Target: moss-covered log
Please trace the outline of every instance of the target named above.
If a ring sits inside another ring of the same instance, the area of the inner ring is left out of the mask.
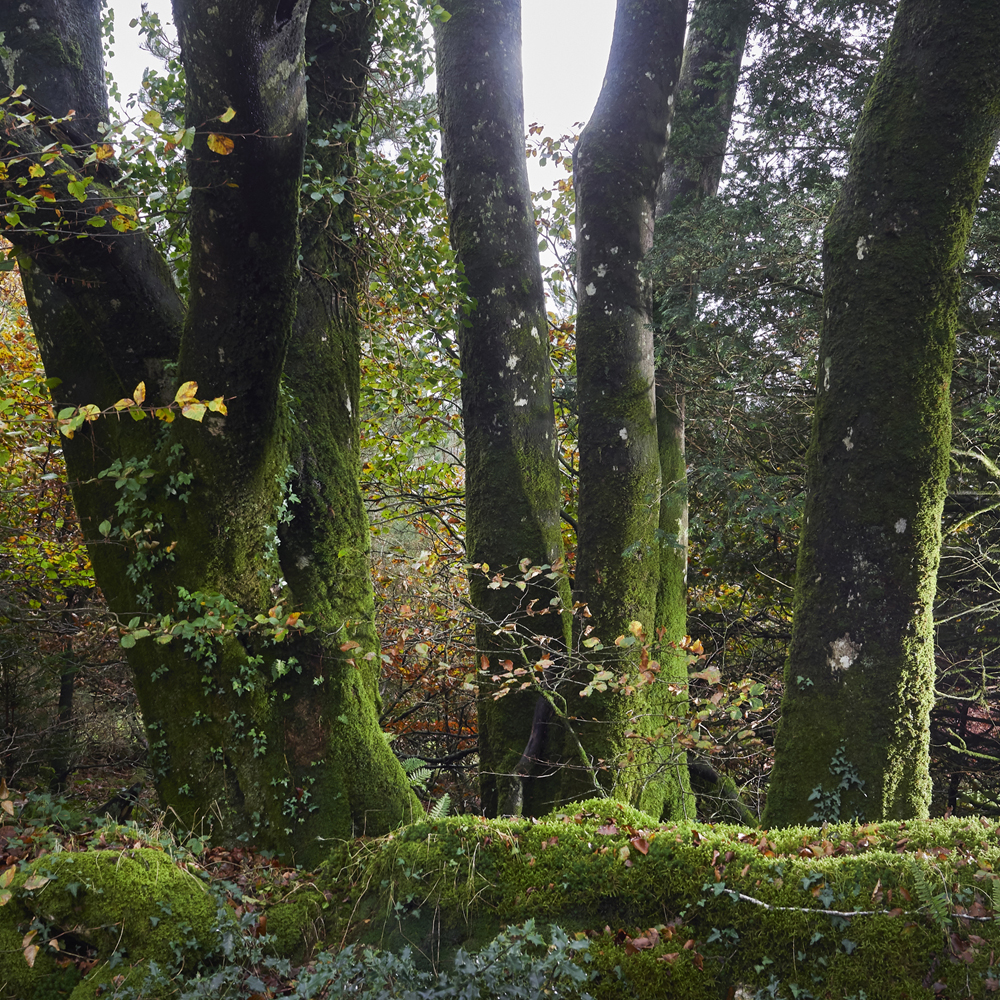
[[[594,632],[606,645],[602,659],[617,659],[614,641],[637,620],[652,640],[659,573],[658,517],[661,485],[654,394],[654,363],[648,292],[638,270],[652,242],[656,187],[662,173],[673,99],[683,50],[686,4],[653,0],[623,0],[618,5],[609,63],[599,101],[574,153],[574,179],[577,201],[577,353],[580,467],[578,558],[573,599],[587,604]],[[601,719],[584,730],[584,745],[594,762],[615,766],[603,773],[620,798],[642,802],[651,812],[682,807],[676,769],[625,739],[630,710],[652,724],[642,699],[605,696],[585,713]]]
[[[13,230],[35,331],[58,406],[111,405],[144,380],[149,401],[170,402],[179,383],[198,381],[202,395],[227,397],[228,417],[209,412],[203,423],[97,420],[65,448],[75,499],[99,582],[114,613],[163,633],[163,643],[139,637],[128,653],[150,743],[152,771],[160,798],[185,825],[213,824],[220,840],[244,834],[302,862],[319,860],[328,839],[388,830],[409,815],[416,802],[378,727],[376,675],[378,659],[367,570],[367,528],[357,483],[357,269],[340,266],[339,241],[351,228],[351,200],[325,244],[307,223],[307,278],[299,307],[299,196],[307,131],[306,5],[178,2],[175,9],[188,87],[186,116],[195,137],[189,156],[191,256],[189,303],[182,303],[166,265],[141,232],[48,241],[46,231]],[[84,164],[104,102],[98,4],[70,7],[44,2],[0,9],[0,25],[12,54],[5,65],[11,87],[24,83],[33,99],[58,117],[74,107],[88,112],[69,123],[19,122],[14,138],[29,157],[70,128],[80,153],[67,152],[47,183],[64,186],[72,175],[91,178],[85,202],[64,198],[62,216],[50,219],[45,198],[33,220],[77,235],[104,202],[128,200],[114,165]],[[359,4],[309,20],[310,94],[320,104],[314,131],[353,122],[365,77],[372,4]],[[314,632],[278,643],[290,612],[304,612]],[[39,52],[61,52],[57,73],[46,72]],[[3,192],[27,190],[10,174]]]
[[[568,644],[570,591],[565,577],[550,580],[551,572],[525,579],[525,567],[561,567],[563,551],[560,524],[560,481],[549,363],[548,323],[524,150],[520,0],[457,0],[449,5],[450,19],[435,25],[438,97],[444,159],[444,176],[451,240],[462,269],[471,306],[459,326],[466,467],[466,541],[472,601],[480,617],[476,629],[477,646],[495,673],[506,658],[526,667],[543,655],[535,636],[548,636],[553,662],[562,663]],[[483,806],[487,815],[511,813],[539,815],[561,799],[559,726],[540,720],[534,709],[540,693],[534,688],[494,701],[495,686],[482,677],[478,705],[480,774]]]
[[[785,693],[765,820],[774,825],[863,815],[870,819],[926,815],[929,799],[928,738],[934,679],[932,612],[950,443],[950,383],[961,264],[969,230],[1000,127],[1000,9],[988,0],[957,5],[930,0],[902,0],[883,61],[860,120],[844,188],[824,234],[825,311],[813,429],[808,458],[808,494],[799,551],[792,644],[785,677]]]
[[[504,929],[532,921],[543,934],[557,924],[588,944],[576,954],[589,979],[580,986],[598,1000],[670,997],[679,1000],[727,1000],[758,995],[826,1000],[930,1000],[934,997],[987,997],[997,988],[995,954],[1000,948],[996,868],[1000,862],[995,825],[976,818],[751,831],[741,827],[658,822],[625,804],[602,799],[532,822],[460,817],[412,824],[387,837],[346,845],[340,859],[313,876],[313,883],[274,903],[239,936],[233,913],[164,852],[155,850],[68,852],[38,858],[9,882],[10,900],[0,910],[0,946],[4,951],[0,997],[28,1000],[71,994],[74,1000],[118,994],[145,987],[147,996],[171,996],[187,975],[200,974],[204,981],[233,984],[264,926],[274,936],[264,947],[281,957],[313,956],[309,967],[297,971],[304,996],[359,989],[360,964],[344,963],[346,979],[304,982],[326,966],[316,947],[338,950],[345,942],[412,954],[419,966],[451,972],[458,948],[474,953]],[[94,949],[97,961],[84,975],[52,947]],[[46,921],[48,938],[24,940],[24,933],[37,918]],[[482,986],[465,961],[465,982]],[[32,968],[24,950],[34,946]]]

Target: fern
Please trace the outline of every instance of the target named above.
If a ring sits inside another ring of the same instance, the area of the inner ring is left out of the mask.
[[[435,820],[446,818],[450,810],[451,803],[449,793],[445,792],[428,810],[428,818]]]
[[[933,921],[941,930],[945,931],[951,928],[950,898],[946,890],[941,893],[935,893],[928,880],[922,867],[910,858],[908,867],[914,884],[919,902],[928,912]]]
[[[421,760],[417,758],[409,758],[401,761],[401,765],[408,778],[411,787],[420,787],[425,785],[432,775],[431,770],[427,768]]]

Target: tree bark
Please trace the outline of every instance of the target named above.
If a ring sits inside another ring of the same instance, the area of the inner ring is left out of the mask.
[[[755,0],[700,0],[694,7],[687,35],[665,165],[660,180],[656,208],[657,221],[675,209],[716,196],[721,178],[739,78],[739,72]],[[670,390],[667,373],[657,370],[656,407],[661,486],[658,528],[659,550],[659,578],[656,603],[655,633],[660,642],[661,678],[685,690],[687,683],[687,654],[679,647],[687,631],[688,496],[685,449],[685,399]],[[675,330],[661,331],[656,353],[669,351]],[[676,808],[672,818],[681,818]]]
[[[686,3],[673,0],[619,0],[607,73],[595,112],[581,137],[574,156],[577,220],[578,297],[577,348],[580,465],[579,542],[574,599],[588,604],[594,633],[607,645],[601,657],[614,659],[614,640],[638,620],[652,639],[659,574],[658,514],[661,485],[654,394],[654,362],[648,291],[638,269],[652,242],[656,190],[663,168],[673,100],[683,49]],[[659,815],[678,783],[669,768],[657,779],[655,761],[626,737],[630,707],[653,724],[640,700],[608,695],[587,708],[587,715],[599,714],[602,721],[587,726],[583,744],[595,763],[616,767],[615,795],[641,802],[644,809]],[[631,752],[633,765],[616,769]]]
[[[324,840],[390,829],[416,802],[377,725],[377,657],[366,561],[367,529],[357,484],[357,428],[339,412],[357,415],[356,272],[324,290],[342,310],[319,309],[307,293],[297,320],[299,191],[306,137],[305,4],[177,1],[175,11],[188,85],[187,122],[197,133],[188,160],[191,241],[190,300],[185,309],[164,262],[141,233],[58,240],[13,230],[32,319],[48,375],[63,379],[54,394],[57,405],[110,404],[146,379],[148,398],[169,402],[179,381],[198,380],[201,395],[228,397],[228,417],[208,413],[203,424],[101,419],[66,445],[76,501],[98,579],[113,610],[126,620],[200,622],[165,645],[141,638],[128,653],[151,747],[151,767],[160,799],[186,824],[213,823],[219,841],[242,835],[309,865],[325,854]],[[100,52],[99,6],[44,1],[0,14],[12,58],[6,63],[11,87],[23,81],[53,115],[88,105],[101,62],[72,54]],[[353,94],[353,110],[335,104],[319,110],[351,122],[363,83],[370,3],[310,21],[311,97],[335,79]],[[304,611],[315,632],[280,644],[245,627],[225,630],[215,623],[235,612],[283,621],[290,610]],[[102,168],[69,226],[84,226],[104,198],[123,199],[113,169]],[[307,223],[306,273],[331,275],[338,259],[330,246],[316,247],[319,221]],[[51,139],[44,125],[15,133],[29,155]],[[48,75],[39,69],[38,51],[67,53],[63,72]],[[130,476],[94,478],[117,460],[125,468],[152,470],[148,482]],[[209,132],[229,134],[234,148],[222,156],[206,143]],[[335,46],[346,39],[356,58],[348,63]],[[80,173],[92,171],[67,153],[65,166]],[[229,106],[237,112],[229,125],[218,120]],[[107,541],[97,526],[111,522]]]
[[[824,235],[825,317],[820,349],[819,380],[808,461],[808,495],[799,552],[793,634],[765,823],[776,825],[861,816],[868,820],[926,816],[930,795],[928,739],[934,680],[932,612],[950,443],[950,381],[962,259],[975,208],[1000,129],[1000,10],[988,0],[952,6],[935,0],[901,0],[884,59],[860,120],[844,188]]]
[[[548,348],[548,323],[524,148],[520,0],[457,0],[449,5],[450,20],[436,24],[437,83],[450,237],[463,272],[471,307],[459,325],[466,466],[466,545],[472,602],[478,614],[475,641],[495,674],[505,658],[530,669],[544,652],[535,637],[545,636],[556,661],[561,660],[568,646],[570,592],[566,578],[549,579],[549,573],[524,581],[525,566],[561,567],[560,484]],[[478,704],[480,775],[484,813],[546,813],[559,799],[559,787],[546,737],[554,727],[533,722],[538,692],[533,688],[496,700],[496,687],[482,676]]]

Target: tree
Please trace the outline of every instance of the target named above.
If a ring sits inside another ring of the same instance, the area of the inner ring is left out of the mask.
[[[640,623],[651,639],[656,622],[660,568],[659,509],[662,484],[657,432],[650,302],[639,269],[652,244],[656,192],[662,173],[684,41],[686,4],[659,2],[619,2],[608,69],[598,103],[574,153],[574,180],[577,202],[577,354],[580,458],[578,555],[573,599],[588,604],[593,630],[607,643]],[[649,773],[642,766],[628,772],[622,794],[651,812],[683,813],[687,774],[683,760],[671,761],[669,752],[658,760],[668,771],[644,787]],[[625,752],[624,702],[608,698],[603,719],[588,737],[597,757],[613,761]],[[686,682],[686,664],[677,678],[676,657],[664,658],[662,679]],[[613,664],[616,656],[605,652],[602,658]],[[669,699],[658,699],[661,712]]]
[[[848,176],[824,236],[824,318],[817,392],[807,470],[809,491],[799,549],[793,638],[785,679],[783,708],[765,820],[776,825],[859,816],[871,819],[925,816],[929,805],[928,722],[934,686],[932,612],[950,444],[950,385],[961,264],[976,205],[1000,130],[1000,77],[993,57],[1000,30],[1000,15],[990,3],[959,10],[920,0],[903,0],[852,146]]]
[[[466,477],[466,553],[470,564],[470,597],[478,613],[476,640],[488,663],[483,674],[500,675],[503,661],[512,656],[527,671],[546,654],[545,642],[558,657],[570,648],[569,596],[560,527],[560,482],[549,361],[548,322],[524,152],[524,120],[521,75],[521,0],[460,0],[450,5],[449,18],[435,25],[438,98],[450,236],[471,300],[459,318]],[[478,701],[481,793],[485,814],[543,814],[564,798],[559,771],[549,763],[558,756],[550,725],[554,692],[539,693],[533,685],[502,700],[494,697],[498,689],[482,676]]]
[[[367,563],[368,527],[358,491],[358,263],[355,257],[351,184],[353,142],[373,30],[373,4],[357,4],[332,12],[283,2],[174,4],[187,86],[185,127],[170,139],[187,153],[191,258],[186,301],[148,235],[106,231],[101,213],[118,204],[118,220],[130,218],[127,165],[109,156],[98,2],[66,6],[49,1],[4,10],[0,22],[8,47],[7,82],[28,89],[2,110],[18,155],[8,160],[4,195],[23,217],[7,215],[36,332],[57,408],[127,399],[138,384],[158,406],[175,397],[179,385],[196,381],[228,401],[228,416],[210,412],[203,425],[136,420],[92,422],[65,447],[74,496],[98,580],[113,611],[131,624],[129,657],[149,738],[158,795],[187,824],[218,822],[220,836],[248,835],[306,863],[323,855],[323,839],[386,831],[410,815],[415,799],[377,724],[378,652]],[[326,189],[299,230],[299,195],[306,142],[325,174],[342,182]]]
[[[450,18],[437,26],[439,85],[452,242],[463,264],[473,303],[460,332],[463,355],[463,405],[467,447],[469,545],[473,565],[487,563],[495,576],[472,574],[472,598],[486,619],[479,633],[484,650],[511,645],[503,630],[536,604],[546,612],[557,587],[544,581],[521,595],[504,579],[523,558],[522,570],[559,560],[556,437],[549,384],[544,301],[521,140],[523,129],[518,58],[520,6],[517,2],[454,3]],[[576,638],[591,647],[599,635],[608,645],[595,659],[616,674],[634,669],[611,639],[640,639],[639,622],[651,639],[657,622],[660,547],[656,536],[661,482],[654,403],[649,302],[638,269],[651,243],[656,188],[662,169],[684,35],[685,5],[665,2],[619,3],[608,71],[595,115],[580,139],[574,159],[579,239],[577,353],[581,460],[578,547],[574,597],[590,617]],[[642,802],[649,811],[685,814],[688,782],[684,762],[646,737],[660,729],[670,698],[613,692],[592,696],[581,721],[571,700],[581,686],[563,623],[553,628],[528,620],[529,631],[562,640],[562,649],[534,651],[543,676],[532,719],[518,698],[497,705],[488,685],[480,704],[487,772],[527,773],[538,760],[560,769],[548,792],[536,783],[540,803],[563,801],[593,791],[594,767],[617,796]],[[686,660],[666,654],[657,692],[686,682]],[[484,778],[486,810],[495,809],[494,778]],[[491,730],[501,735],[501,750],[491,747]],[[670,600],[683,602],[682,580]],[[561,672],[552,667],[553,655],[564,662]]]

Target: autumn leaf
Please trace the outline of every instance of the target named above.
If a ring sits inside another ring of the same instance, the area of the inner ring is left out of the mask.
[[[146,111],[142,118],[142,121],[153,128],[159,128],[162,124],[162,116],[156,109],[151,109]]]
[[[630,842],[637,851],[643,855],[647,855],[649,851],[649,844],[645,837],[635,836],[630,839]]]
[[[198,387],[197,381],[189,381],[182,384],[176,392],[174,401],[182,406],[195,400]]]
[[[29,967],[33,968],[36,957],[39,950],[38,946],[32,943],[33,938],[37,935],[37,930],[30,930],[24,937],[22,941],[22,946],[25,958]]]
[[[214,152],[220,155],[229,155],[232,151],[234,147],[234,143],[232,139],[227,136],[215,133],[210,133],[207,138],[207,142],[210,149]]]
[[[95,146],[94,152],[98,161],[103,161],[114,157],[115,153],[114,148],[109,144],[106,143]]]
[[[181,412],[185,418],[193,420],[197,422],[201,422],[207,409],[206,404],[198,402],[192,402],[182,405]]]
[[[228,107],[226,111],[217,119],[223,123],[227,123],[235,117],[236,113],[232,107]]]

